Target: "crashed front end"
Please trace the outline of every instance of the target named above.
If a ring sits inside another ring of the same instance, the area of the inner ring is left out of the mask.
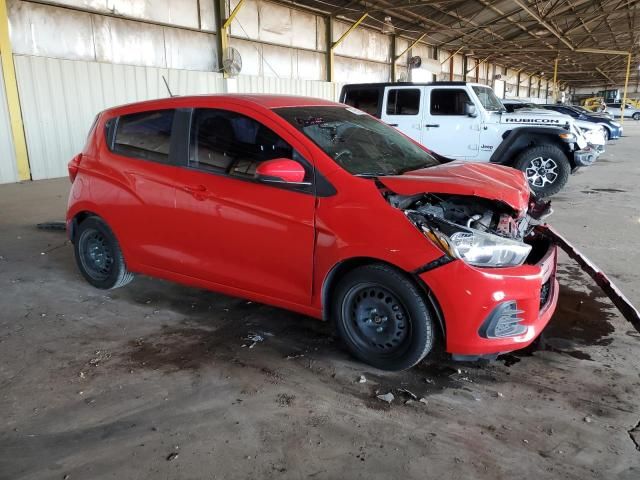
[[[558,283],[556,279],[557,251],[555,244],[544,233],[543,220],[550,212],[549,205],[538,201],[532,196],[527,206],[520,210],[500,201],[468,195],[426,193],[413,195],[401,195],[390,193],[386,197],[392,207],[402,210],[406,217],[425,237],[441,250],[443,256],[417,269],[414,273],[419,276],[436,300],[443,319],[447,351],[457,359],[468,360],[493,357],[499,354],[526,347],[541,333],[554,312],[558,297]]]

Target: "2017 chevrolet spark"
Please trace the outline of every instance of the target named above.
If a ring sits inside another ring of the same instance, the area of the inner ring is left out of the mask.
[[[270,304],[334,322],[346,346],[356,357],[376,367],[391,370],[410,368],[427,355],[438,338],[456,358],[478,358],[522,348],[532,342],[549,320],[557,303],[556,248],[536,227],[546,209],[532,197],[522,172],[498,166],[458,163],[441,164],[429,152],[394,129],[356,109],[323,100],[285,96],[216,95],[165,99],[113,108],[98,114],[84,150],[68,164],[72,187],[68,203],[67,225],[80,272],[94,286],[105,289],[125,286],[137,272]]]

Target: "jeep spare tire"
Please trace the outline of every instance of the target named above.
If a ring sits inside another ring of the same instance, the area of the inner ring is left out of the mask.
[[[514,167],[524,172],[531,188],[539,197],[548,197],[557,193],[562,189],[567,182],[571,169],[571,167],[567,157],[561,149],[552,145],[545,145],[532,147],[524,151],[519,155],[514,163]]]

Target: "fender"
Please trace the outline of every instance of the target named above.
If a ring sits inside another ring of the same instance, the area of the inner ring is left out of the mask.
[[[560,147],[565,153],[569,154],[574,149],[574,141],[571,139],[564,139],[559,135],[569,133],[566,129],[558,127],[519,127],[504,133],[503,140],[493,153],[489,162],[505,165],[511,165],[519,153],[530,145],[535,143],[540,145],[549,144]]]

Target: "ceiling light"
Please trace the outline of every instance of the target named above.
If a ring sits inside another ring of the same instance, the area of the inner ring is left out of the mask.
[[[384,22],[382,26],[382,32],[383,34],[387,34],[389,35],[395,33],[395,29],[392,23],[391,17],[387,15],[384,19]]]

